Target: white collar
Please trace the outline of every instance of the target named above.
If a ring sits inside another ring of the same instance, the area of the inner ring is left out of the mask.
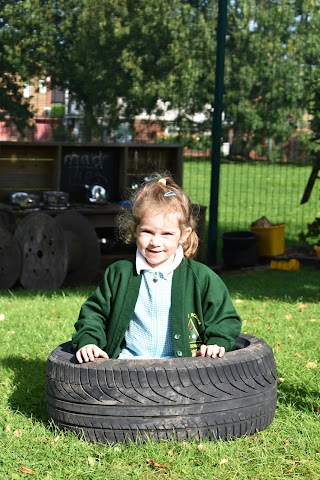
[[[175,254],[174,259],[171,264],[166,265],[163,267],[161,266],[154,268],[151,267],[137,248],[136,255],[136,269],[138,274],[140,274],[142,270],[155,271],[160,271],[164,276],[174,271],[180,264],[184,257],[183,247],[180,244],[177,249]]]

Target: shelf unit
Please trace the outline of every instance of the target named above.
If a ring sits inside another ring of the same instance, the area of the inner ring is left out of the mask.
[[[156,172],[165,174],[167,172],[172,175],[176,182],[181,185],[182,183],[182,147],[175,145],[140,145],[139,144],[132,146],[127,146],[126,151],[126,188],[134,188],[151,175],[149,174]]]
[[[100,239],[104,235],[112,235],[116,226],[116,218],[120,209],[119,202],[127,197],[128,191],[136,188],[154,172],[170,174],[178,184],[182,186],[182,165],[183,149],[181,145],[153,144],[108,144],[96,143],[72,144],[59,142],[50,143],[0,142],[0,206],[7,203],[10,193],[22,191],[41,195],[44,191],[59,190],[69,192],[71,207],[86,217],[95,228]],[[84,184],[90,184],[98,183],[99,178],[107,180],[110,197],[110,204],[103,206],[90,205],[86,202],[84,192]],[[205,207],[201,207],[198,231],[202,243],[197,257],[201,261],[205,261],[204,243],[205,231]],[[17,223],[30,212],[24,210],[17,210],[15,206],[14,212]],[[44,212],[54,216],[61,212],[44,210]],[[124,247],[124,254],[129,251]],[[117,246],[118,251],[123,247]]]
[[[0,202],[6,201],[10,193],[16,191],[23,191],[40,194],[44,191],[51,190],[63,190],[69,192],[71,202],[81,202],[81,197],[84,184],[93,183],[98,183],[99,178],[105,178],[110,187],[111,201],[117,202],[121,200],[126,191],[150,176],[155,171],[168,171],[180,185],[182,181],[182,149],[181,145],[143,144],[82,144],[52,143],[48,144],[17,142],[0,142]]]
[[[0,142],[0,202],[5,202],[8,198],[10,193],[17,191],[25,191],[29,193],[35,193],[39,194],[47,190],[56,189],[58,184],[58,149],[51,145],[36,145],[28,144],[6,143]]]

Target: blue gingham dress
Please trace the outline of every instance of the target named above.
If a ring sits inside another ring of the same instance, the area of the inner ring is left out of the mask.
[[[127,330],[121,352],[118,358],[121,359],[137,357],[144,358],[174,358],[174,353],[172,344],[170,311],[171,309],[171,290],[173,274],[175,269],[181,262],[183,258],[183,249],[179,245],[174,259],[171,264],[159,269],[153,269],[146,261],[137,249],[136,264],[137,273],[142,275],[138,299],[135,308],[133,317],[130,322]]]

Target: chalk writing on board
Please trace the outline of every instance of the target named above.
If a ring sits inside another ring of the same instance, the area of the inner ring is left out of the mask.
[[[106,162],[113,158],[111,157],[113,156],[100,150],[93,152],[81,152],[77,153],[73,152],[66,154],[63,158],[63,170],[66,175],[67,173],[68,180],[68,184],[73,186],[82,185],[89,182],[95,181],[106,176],[104,174]]]

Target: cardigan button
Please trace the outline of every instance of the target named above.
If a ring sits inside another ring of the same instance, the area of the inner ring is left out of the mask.
[[[180,340],[181,335],[179,334],[175,334],[174,337],[174,339],[178,340],[179,338]]]
[[[182,352],[179,350],[175,353],[177,353],[177,356],[181,357],[182,356]]]

